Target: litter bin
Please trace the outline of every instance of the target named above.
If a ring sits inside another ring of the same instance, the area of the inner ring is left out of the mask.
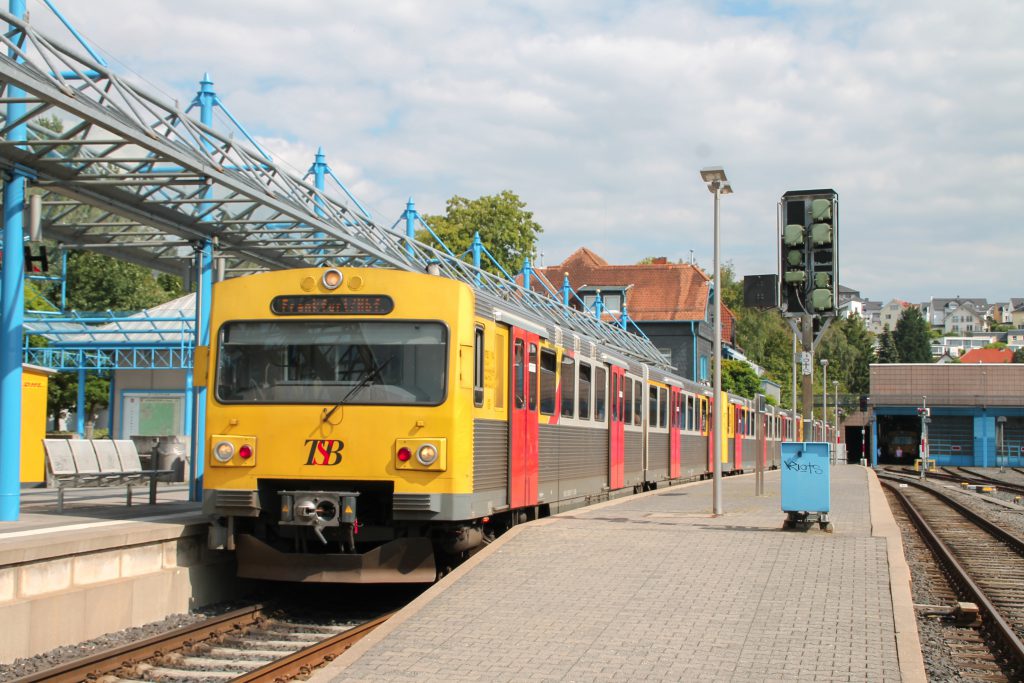
[[[173,471],[168,481],[175,482],[183,482],[185,478],[185,473],[187,458],[187,448],[184,436],[174,435],[172,436],[161,436],[156,448],[157,460],[157,465],[156,469]]]
[[[782,511],[787,513],[787,518],[782,526],[787,529],[795,529],[799,523],[804,525],[818,523],[821,528],[829,532],[833,531],[833,526],[827,517],[830,510],[830,463],[829,442],[789,442],[782,444],[781,457],[782,462],[781,475],[781,503]]]
[[[154,436],[131,435],[131,439],[134,443],[144,469],[157,469],[157,447],[159,443],[160,437]]]

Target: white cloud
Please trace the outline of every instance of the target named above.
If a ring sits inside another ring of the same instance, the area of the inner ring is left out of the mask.
[[[951,292],[1000,299],[1022,295],[1020,217],[1024,211],[1024,128],[1024,50],[1018,37],[1024,6],[1011,0],[874,2],[679,3],[555,1],[391,3],[237,0],[220,1],[93,0],[87,5],[64,3],[77,28],[151,83],[186,103],[206,71],[233,113],[277,155],[303,173],[321,144],[337,174],[387,227],[413,194],[422,212],[439,212],[450,195],[474,196],[512,189],[521,195],[545,228],[541,244],[550,265],[584,244],[623,264],[653,254],[711,262],[711,199],[696,173],[702,165],[725,165],[736,190],[722,205],[723,254],[743,274],[775,271],[775,205],[784,190],[831,186],[841,193],[841,280],[873,299],[922,299]],[[29,7],[41,26],[53,26],[41,4]],[[736,14],[747,5],[760,11],[756,17]]]

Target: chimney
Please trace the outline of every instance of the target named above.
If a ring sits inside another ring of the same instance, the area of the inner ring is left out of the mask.
[[[667,257],[654,257],[651,262],[654,265],[667,265],[668,262]]]

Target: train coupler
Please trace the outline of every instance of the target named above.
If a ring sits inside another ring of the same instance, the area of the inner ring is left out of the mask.
[[[350,528],[356,524],[356,499],[360,494],[356,492],[318,491],[280,491],[280,524],[284,526],[308,526],[325,546],[328,542],[323,533],[324,528],[346,525]]]

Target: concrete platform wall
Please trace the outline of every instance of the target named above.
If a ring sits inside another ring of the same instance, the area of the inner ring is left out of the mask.
[[[54,648],[155,621],[242,594],[246,586],[235,577],[235,567],[228,555],[205,549],[205,524],[137,523],[85,529],[68,528],[4,539],[0,547],[0,620],[5,635],[0,641],[0,663],[9,663],[20,657],[32,656]]]

